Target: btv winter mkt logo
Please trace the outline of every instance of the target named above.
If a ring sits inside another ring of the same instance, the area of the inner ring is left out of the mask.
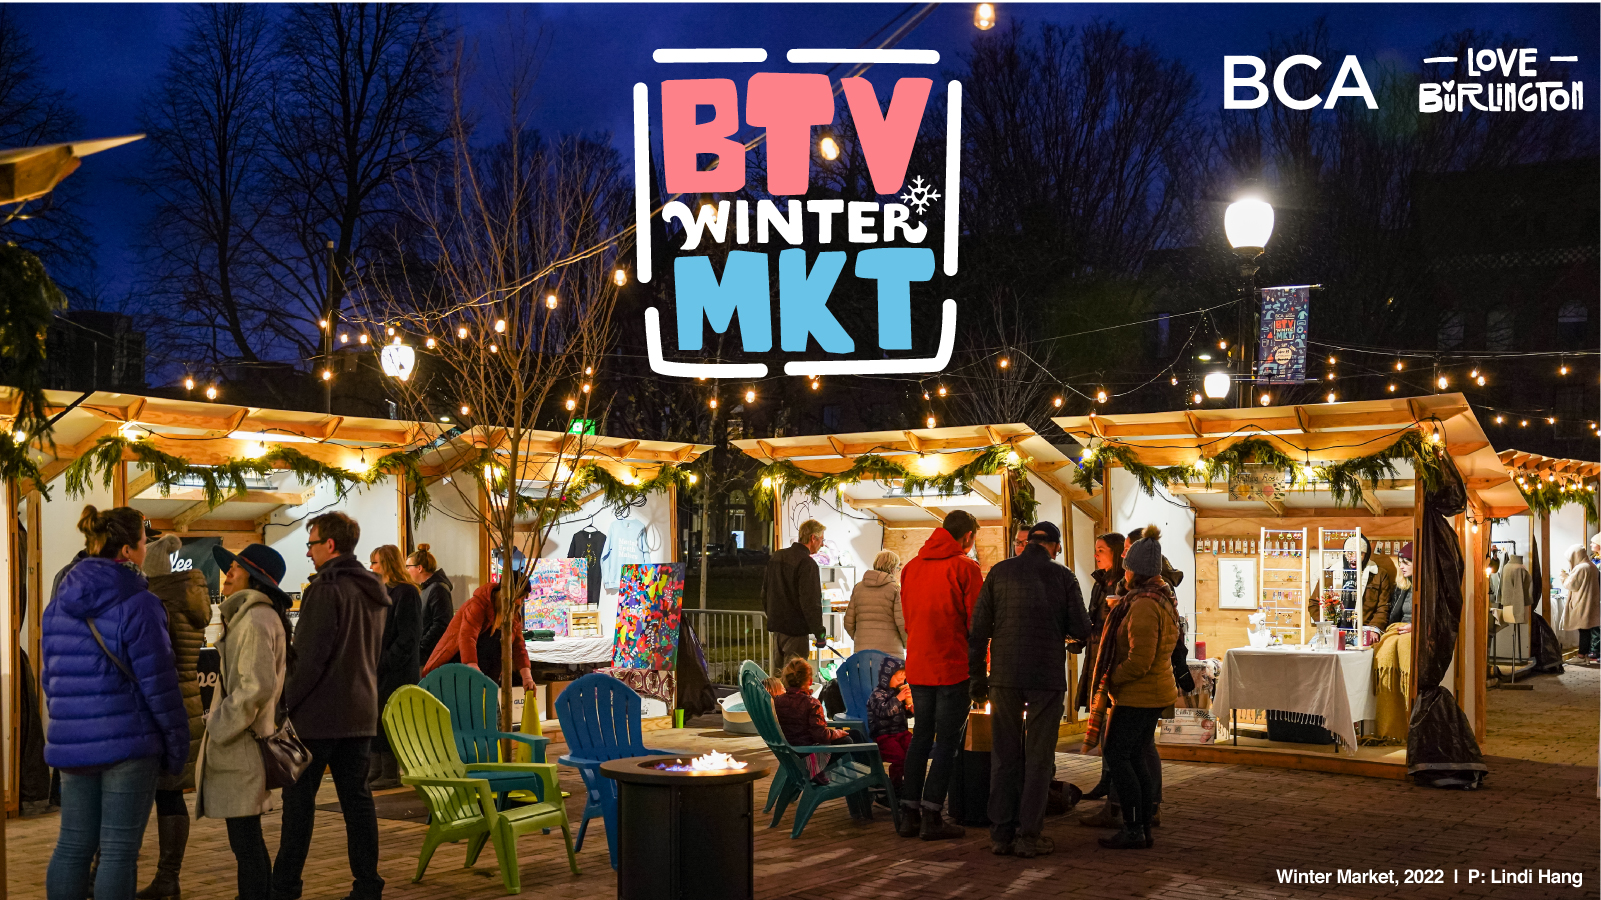
[[[837,92],[826,74],[759,72],[740,85],[730,78],[665,79],[659,86],[663,187],[673,198],[659,209],[664,221],[682,227],[682,238],[670,237],[678,351],[692,354],[703,350],[706,327],[726,335],[737,315],[740,350],[751,354],[774,351],[772,300],[778,298],[777,350],[803,354],[814,339],[826,358],[785,362],[784,374],[803,376],[940,372],[949,362],[955,341],[956,303],[943,298],[938,349],[932,358],[895,357],[894,352],[913,350],[913,293],[928,290],[938,264],[947,278],[958,271],[961,84],[948,83],[943,183],[935,185],[929,173],[907,174],[935,81],[927,77],[901,77],[884,97],[865,77],[842,77],[839,89],[877,200],[797,199],[811,188],[814,130],[835,123]],[[649,189],[652,96],[647,83],[634,86],[636,269],[639,282],[651,281],[651,221],[655,199]],[[878,359],[839,359],[861,346],[828,306],[836,287],[847,277],[875,282]],[[769,370],[764,363],[692,363],[669,361],[664,356],[659,312],[653,306],[644,315],[650,364],[656,373],[684,377],[762,378]],[[786,54],[790,64],[858,64],[938,64],[939,53],[929,50],[794,49]],[[657,49],[654,62],[667,64],[765,63],[765,49]],[[676,198],[734,194],[747,188],[747,153],[759,142],[765,142],[765,178],[748,185],[765,197],[688,203]],[[765,130],[765,140],[744,144],[734,139],[743,124]],[[727,250],[720,274],[709,252],[714,246]],[[807,237],[822,249],[808,267]],[[929,227],[937,206],[943,234]]]

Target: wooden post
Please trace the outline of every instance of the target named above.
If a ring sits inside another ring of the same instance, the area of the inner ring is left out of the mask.
[[[1066,566],[1070,571],[1075,569],[1075,555],[1074,551],[1075,537],[1073,516],[1074,508],[1065,493],[1058,492],[1062,507],[1063,513],[1062,531],[1064,543],[1064,558]]]
[[[1540,581],[1537,586],[1539,590],[1539,603],[1541,615],[1547,622],[1551,621],[1551,606],[1550,588],[1552,572],[1551,567],[1550,522],[1549,513],[1542,512],[1537,515],[1539,526],[1539,551]]]
[[[18,533],[18,486],[13,480],[4,485],[4,513],[6,517],[6,544],[9,575],[6,602],[10,615],[0,649],[6,655],[10,677],[5,680],[6,701],[9,712],[6,723],[6,759],[7,777],[5,782],[4,809],[0,811],[0,899],[8,895],[7,840],[6,832],[12,800],[16,799],[20,813],[20,655],[19,651],[20,627],[23,613],[22,586],[27,574],[19,564],[21,545]]]
[[[1472,557],[1469,570],[1472,574],[1474,592],[1464,597],[1468,605],[1463,619],[1476,623],[1464,659],[1468,666],[1468,678],[1464,685],[1472,697],[1473,707],[1471,719],[1477,741],[1482,745],[1486,735],[1486,681],[1488,661],[1488,634],[1483,630],[1488,628],[1489,599],[1488,594],[1488,574],[1485,570],[1485,561],[1489,551],[1491,530],[1486,509],[1479,503],[1475,511],[1480,523],[1476,534],[1471,535]]]
[[[1422,580],[1423,569],[1414,563],[1413,590],[1413,639],[1411,643],[1411,670],[1414,676],[1409,680],[1408,705],[1409,711],[1418,693],[1418,662],[1423,638],[1427,633],[1427,619],[1430,613],[1430,604],[1423,603]],[[1419,543],[1423,526],[1425,493],[1421,479],[1415,479],[1414,488],[1413,529],[1414,560],[1418,557]]]
[[[398,472],[394,476],[398,510],[397,545],[403,557],[408,557],[414,550],[410,513],[409,483],[405,472]]]
[[[1471,629],[1468,623],[1468,612],[1472,608],[1475,588],[1474,566],[1465,513],[1453,517],[1453,527],[1464,562],[1461,586],[1463,601],[1458,623],[1456,644],[1453,655],[1454,663],[1452,690],[1458,705],[1471,720],[1472,710],[1464,688],[1468,675],[1464,664],[1470,649],[1468,645]]]
[[[1112,474],[1115,466],[1111,464],[1105,464],[1102,471],[1102,520],[1100,524],[1100,534],[1115,533],[1115,527],[1112,503],[1114,498],[1111,486]]]
[[[1001,473],[999,497],[1000,503],[1000,515],[1005,531],[1003,538],[1005,547],[1010,547],[1016,529],[1012,520],[1012,508],[1011,497],[1013,472],[1008,468],[1002,468]]]
[[[111,487],[114,507],[120,507],[129,505],[129,499],[127,491],[126,462],[119,461],[112,472],[112,483]]]
[[[669,483],[667,491],[667,499],[669,514],[668,526],[669,530],[668,540],[670,544],[669,562],[680,562],[681,558],[679,542],[677,506],[678,499],[676,483]]]

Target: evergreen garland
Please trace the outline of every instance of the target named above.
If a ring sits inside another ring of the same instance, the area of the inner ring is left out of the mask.
[[[1594,527],[1598,522],[1598,513],[1597,494],[1581,484],[1546,481],[1533,472],[1527,477],[1535,479],[1529,488],[1518,484],[1518,489],[1529,506],[1531,513],[1551,514],[1570,504],[1578,503],[1584,507],[1587,522]]]
[[[88,491],[97,473],[104,487],[109,488],[125,455],[130,455],[153,476],[164,497],[172,487],[186,480],[198,481],[208,507],[214,509],[230,498],[248,493],[247,476],[266,476],[281,468],[291,471],[302,484],[330,480],[341,495],[353,486],[369,486],[391,475],[404,476],[414,490],[413,520],[420,523],[428,511],[430,499],[415,457],[407,451],[385,455],[364,474],[321,462],[291,447],[277,446],[255,459],[232,458],[216,466],[192,465],[188,460],[161,450],[147,438],[131,439],[118,434],[101,437],[88,451],[73,461],[64,472],[68,494],[78,498]]]
[[[1011,445],[999,444],[984,448],[970,461],[948,473],[929,475],[915,473],[900,463],[877,454],[866,454],[855,459],[850,467],[841,472],[818,475],[809,474],[788,460],[777,460],[759,468],[754,493],[758,500],[771,501],[777,494],[787,498],[798,491],[815,503],[830,492],[836,494],[844,487],[861,481],[900,482],[905,492],[925,494],[931,492],[941,497],[967,494],[980,476],[994,474],[1004,468],[1012,471],[1009,501],[1013,522],[1032,524],[1039,505],[1032,486],[1026,476],[1026,460]]]
[[[1362,502],[1364,481],[1370,490],[1377,490],[1381,480],[1394,480],[1399,475],[1394,461],[1406,460],[1411,463],[1415,477],[1427,493],[1438,490],[1443,480],[1443,464],[1435,447],[1420,431],[1409,429],[1388,447],[1371,455],[1349,459],[1316,468],[1317,478],[1327,483],[1336,505],[1355,506]]]

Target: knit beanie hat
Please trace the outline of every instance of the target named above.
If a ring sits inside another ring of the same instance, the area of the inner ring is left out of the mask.
[[[1140,577],[1155,576],[1161,574],[1163,557],[1160,542],[1161,530],[1154,524],[1145,527],[1141,538],[1130,545],[1123,557],[1122,563],[1124,568]]]

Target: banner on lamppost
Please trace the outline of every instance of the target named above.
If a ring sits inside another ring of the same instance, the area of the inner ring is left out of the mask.
[[[1260,290],[1260,322],[1258,362],[1256,377],[1257,382],[1272,384],[1300,383],[1306,381],[1306,360],[1309,313],[1309,286],[1264,288]]]

